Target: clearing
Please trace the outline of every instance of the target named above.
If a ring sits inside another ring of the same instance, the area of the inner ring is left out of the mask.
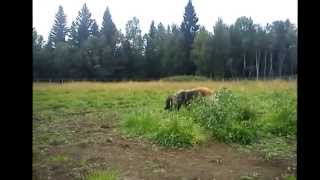
[[[176,149],[163,147],[142,137],[134,137],[126,135],[120,128],[123,115],[139,109],[150,109],[161,112],[163,111],[165,97],[176,90],[198,86],[206,86],[214,90],[224,87],[234,90],[247,92],[282,91],[296,92],[296,81],[241,81],[239,82],[132,82],[110,83],[95,83],[83,82],[59,84],[51,83],[34,83],[33,100],[33,179],[55,179],[59,180],[70,179],[82,179],[93,170],[115,170],[119,172],[119,179],[133,180],[138,179],[198,180],[263,179],[283,179],[288,175],[295,175],[296,157],[267,159],[261,152],[246,149],[242,150],[243,146],[228,144],[218,141],[211,137],[205,142],[189,148],[180,148]],[[295,141],[291,147],[295,148]]]

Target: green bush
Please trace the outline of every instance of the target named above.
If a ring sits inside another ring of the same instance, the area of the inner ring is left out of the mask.
[[[169,112],[165,112],[163,113],[155,111],[142,111],[130,113],[124,117],[122,124],[122,128],[126,134],[133,136],[139,136],[147,138],[152,140],[163,146],[170,147],[188,147],[201,142],[205,140],[206,136],[203,128],[201,128],[199,124],[195,122],[189,117],[185,116],[183,113]]]
[[[156,134],[154,139],[157,142],[161,145],[169,147],[187,147],[192,146],[192,133],[191,133],[176,120],[172,121],[173,122],[168,123],[168,125],[161,128],[159,130]]]
[[[213,136],[222,141],[232,143],[249,144],[257,140],[258,136],[257,132],[258,128],[256,126],[255,122],[257,118],[257,113],[254,109],[250,107],[245,98],[240,96],[224,88],[217,91],[212,101],[201,98],[196,101],[193,105],[191,114],[194,118],[211,131]]]
[[[191,110],[191,116],[198,122],[211,131],[212,135],[216,138],[224,142],[230,143],[251,144],[270,134],[279,137],[293,137],[296,133],[297,114],[296,111],[296,96],[292,95],[286,91],[282,92],[273,92],[261,95],[255,95],[235,92],[222,88],[215,93],[213,100],[210,100],[202,98],[197,99],[192,105]]]
[[[173,113],[167,113],[170,114],[167,119],[163,121],[162,125],[158,132],[156,134],[154,140],[161,145],[169,147],[189,147],[195,144],[202,142],[206,139],[206,135],[204,130],[199,124],[195,122],[182,111],[182,112],[177,114]]]

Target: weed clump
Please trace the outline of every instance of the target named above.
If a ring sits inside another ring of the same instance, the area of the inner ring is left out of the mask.
[[[274,100],[268,110],[268,113],[266,113],[261,122],[265,122],[264,129],[264,131],[269,132],[274,135],[280,137],[282,137],[295,136],[297,131],[297,111],[296,113],[297,107],[296,98],[297,97],[288,95],[288,93],[283,93],[275,92],[270,95],[273,100]]]
[[[189,147],[195,144],[202,142],[206,139],[206,135],[204,129],[199,124],[195,122],[189,117],[173,112],[168,112],[164,113],[153,111],[145,112],[141,111],[128,114],[122,124],[122,128],[125,133],[134,136],[144,137],[158,143],[159,144],[166,147],[178,148],[183,147]]]
[[[94,170],[96,171],[92,171],[87,174],[83,179],[88,180],[116,180],[120,179],[119,176],[119,175],[118,171],[112,170]]]
[[[214,137],[220,140],[228,143],[232,143],[249,144],[256,141],[258,137],[258,126],[257,128],[255,122],[257,119],[258,113],[248,104],[246,98],[238,95],[229,90],[223,88],[218,90],[214,96],[212,101],[206,99],[200,98],[196,102],[192,104],[191,113],[192,117],[198,122],[199,122],[211,132]]]

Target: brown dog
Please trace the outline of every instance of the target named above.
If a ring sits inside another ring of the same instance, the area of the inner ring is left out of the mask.
[[[182,105],[186,106],[195,98],[201,96],[199,97],[209,96],[213,94],[211,90],[209,88],[205,87],[199,87],[197,88],[196,88],[188,90],[181,90],[170,96],[166,99],[166,103],[165,110],[176,108],[178,111]]]

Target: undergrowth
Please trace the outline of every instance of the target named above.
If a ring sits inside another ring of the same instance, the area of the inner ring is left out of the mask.
[[[294,138],[296,133],[296,97],[285,91],[275,91],[252,94],[236,91],[232,91],[225,88],[221,88],[214,94],[213,98],[198,98],[187,108],[183,108],[179,111],[175,111],[169,112],[157,109],[151,110],[147,109],[129,113],[123,117],[124,120],[122,124],[124,132],[132,136],[139,136],[147,138],[161,145],[168,147],[188,147],[206,141],[209,136],[226,143],[231,143],[243,145],[262,144],[269,138]]]
[[[194,122],[191,118],[179,113],[168,112],[148,111],[139,111],[130,113],[129,113],[123,117],[126,120],[122,122],[122,128],[125,133],[131,136],[139,136],[144,137],[158,143],[159,144],[168,147],[178,148],[181,147],[189,147],[195,144],[201,143],[206,140],[206,131],[201,127],[199,123]]]

